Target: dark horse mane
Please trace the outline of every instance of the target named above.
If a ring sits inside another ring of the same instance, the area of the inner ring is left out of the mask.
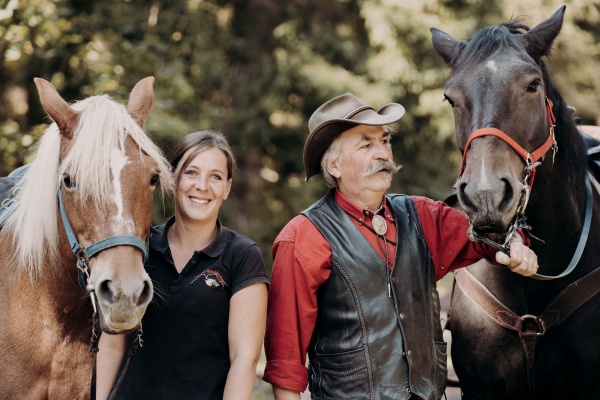
[[[544,54],[529,54],[535,59],[543,74],[544,85],[547,89],[547,96],[553,103],[553,109],[556,120],[555,134],[559,149],[556,158],[557,163],[561,165],[561,170],[567,182],[577,182],[582,184],[586,169],[587,154],[585,145],[565,101],[553,82],[542,57],[550,55],[550,48]],[[480,63],[496,52],[507,47],[518,49],[523,47],[521,36],[531,29],[518,19],[513,21],[506,22],[496,26],[489,26],[482,29],[466,41],[461,43],[461,48],[456,58],[450,61],[449,67],[453,70]]]

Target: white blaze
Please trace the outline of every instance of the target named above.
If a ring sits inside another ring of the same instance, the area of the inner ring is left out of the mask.
[[[118,212],[116,218],[119,221],[123,222],[123,198],[121,182],[121,173],[127,162],[127,158],[123,151],[116,148],[112,150],[111,156],[110,167],[112,175],[113,183],[113,191],[114,201],[117,207]]]
[[[487,170],[485,164],[485,158],[482,158],[481,162],[480,179],[479,185],[481,190],[487,190],[492,187],[490,180],[488,179]]]

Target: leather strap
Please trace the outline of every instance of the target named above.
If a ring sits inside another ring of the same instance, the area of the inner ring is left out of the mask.
[[[553,102],[545,95],[546,108],[549,130],[549,134],[545,142],[537,149],[530,153],[500,129],[489,127],[478,129],[472,132],[469,137],[463,151],[459,178],[464,172],[467,153],[471,144],[474,139],[484,136],[493,136],[498,138],[506,143],[525,160],[528,167],[540,160],[551,148],[556,147],[556,142],[554,133],[555,117],[552,110]],[[532,186],[535,174],[535,168],[532,168],[529,180],[529,186]]]
[[[62,190],[59,184],[57,192],[59,206],[64,227],[71,249],[77,258],[78,274],[78,280],[81,288],[87,291],[87,280],[89,277],[83,271],[87,269],[86,264],[89,259],[101,251],[115,246],[124,245],[132,246],[138,248],[142,253],[144,262],[147,258],[148,252],[145,242],[135,236],[129,235],[114,236],[103,239],[91,245],[86,248],[79,243],[75,234],[69,222],[64,205],[62,197]]]
[[[508,329],[518,333],[525,355],[527,363],[526,374],[530,393],[535,396],[535,351],[540,337],[544,335],[548,329],[559,325],[567,319],[580,307],[600,292],[600,267],[567,286],[546,308],[540,317],[528,314],[519,317],[506,306],[466,269],[461,269],[455,273],[455,281],[466,296],[478,305],[498,324]]]

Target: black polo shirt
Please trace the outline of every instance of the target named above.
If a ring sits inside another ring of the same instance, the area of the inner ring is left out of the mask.
[[[131,359],[118,390],[117,399],[221,399],[230,365],[228,339],[228,321],[231,296],[240,290],[255,283],[268,282],[261,251],[253,241],[224,227],[217,220],[218,232],[214,241],[202,251],[196,251],[182,271],[177,273],[168,244],[167,231],[174,221],[173,217],[165,224],[153,229],[149,242],[149,258],[146,264],[146,269],[154,285],[154,296],[143,318],[143,345]]]

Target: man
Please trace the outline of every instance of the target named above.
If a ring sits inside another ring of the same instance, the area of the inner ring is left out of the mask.
[[[349,93],[327,102],[317,109],[309,120],[309,133],[304,150],[304,162],[307,178],[320,173],[333,189],[324,197],[290,221],[277,237],[273,247],[274,262],[269,295],[265,348],[268,362],[263,378],[273,385],[276,400],[299,399],[308,382],[313,399],[440,399],[444,391],[447,376],[446,344],[443,340],[439,317],[440,305],[434,282],[450,271],[472,264],[482,258],[494,259],[523,275],[532,275],[537,269],[537,256],[519,240],[511,244],[511,258],[483,244],[470,242],[467,237],[468,222],[465,215],[441,203],[426,198],[387,194],[392,176],[399,168],[393,161],[388,125],[397,121],[404,115],[404,107],[393,103],[383,107],[377,112]],[[307,351],[310,365],[305,367]]]

